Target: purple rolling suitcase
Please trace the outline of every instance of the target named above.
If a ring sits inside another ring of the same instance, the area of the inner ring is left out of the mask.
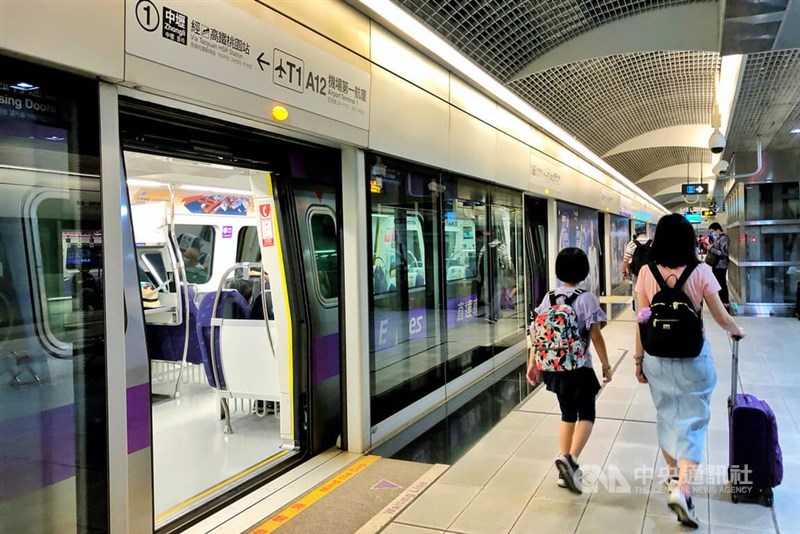
[[[728,400],[729,414],[729,465],[728,472],[731,483],[731,497],[734,504],[741,500],[762,498],[764,505],[771,507],[773,502],[773,488],[781,483],[783,475],[782,453],[778,440],[778,430],[775,415],[768,404],[752,395],[743,393],[737,394],[738,370],[738,339],[734,339],[732,355],[732,387],[731,396]]]

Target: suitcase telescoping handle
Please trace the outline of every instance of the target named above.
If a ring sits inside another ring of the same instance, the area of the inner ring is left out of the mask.
[[[732,365],[731,388],[730,406],[734,406],[736,403],[738,375],[738,356],[739,342],[741,338],[740,336],[732,336]]]

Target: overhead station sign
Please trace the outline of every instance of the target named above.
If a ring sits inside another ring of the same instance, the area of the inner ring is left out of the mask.
[[[698,195],[703,194],[708,192],[708,188],[706,184],[682,184],[682,195]]]
[[[126,0],[126,52],[133,55],[187,72],[367,130],[369,124],[370,76],[368,71],[269,23],[254,10],[268,10],[257,3],[207,2],[180,0]]]

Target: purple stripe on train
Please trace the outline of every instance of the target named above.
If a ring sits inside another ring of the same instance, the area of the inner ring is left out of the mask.
[[[313,362],[312,379],[315,384],[339,374],[340,369],[339,334],[335,333],[329,335],[318,337],[313,340]]]
[[[74,404],[69,404],[30,415],[7,420],[0,423],[0,499],[6,500],[59,482],[74,476],[76,472],[75,459],[75,419]]]
[[[150,383],[146,383],[127,388],[127,436],[128,454],[134,453],[151,445],[151,425],[150,418],[151,414],[150,391]]]
[[[374,316],[374,344],[376,352],[390,348],[408,340],[424,339],[427,335],[427,308],[416,308],[408,311],[384,310],[376,309]],[[403,332],[406,327],[407,331]]]

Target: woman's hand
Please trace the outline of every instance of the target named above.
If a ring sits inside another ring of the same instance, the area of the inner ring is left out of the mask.
[[[647,378],[644,374],[644,370],[642,368],[642,362],[640,362],[636,364],[636,380],[638,380],[640,384],[647,384]]]
[[[730,330],[730,334],[732,338],[738,339],[742,339],[746,336],[745,332],[742,328],[735,324],[734,323],[734,328]]]

